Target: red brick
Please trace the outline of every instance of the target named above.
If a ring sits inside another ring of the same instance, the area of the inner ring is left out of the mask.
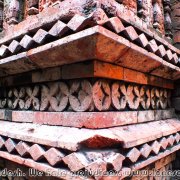
[[[124,68],[124,80],[129,82],[133,82],[143,84],[147,84],[147,75],[144,74],[137,71],[132,70]]]
[[[89,61],[85,63],[79,63],[68,65],[64,65],[62,68],[62,78],[65,79],[85,78],[88,77],[101,77],[113,79],[122,80],[130,82],[132,82],[140,84],[148,84],[154,86],[162,87],[164,88],[173,89],[174,87],[173,81],[171,80],[164,79],[159,77],[150,75],[133,70],[121,67],[121,66],[104,62],[96,61]],[[78,70],[81,69],[81,71]]]
[[[178,133],[177,132],[175,136],[175,140],[178,144],[180,140],[180,134]]]
[[[140,34],[136,40],[136,42],[137,42],[142,46],[145,48],[149,42],[148,41],[144,33]]]
[[[32,157],[35,161],[37,161],[43,158],[45,152],[43,148],[39,145],[38,144],[34,144],[34,145],[30,147],[29,152]]]
[[[166,122],[168,124],[164,124],[164,126],[160,126],[159,131],[160,129],[163,133],[163,136],[166,136],[177,132],[180,131],[180,123],[179,125],[175,119],[170,119],[166,120]]]
[[[150,43],[147,45],[148,50],[154,53],[158,50],[158,47],[156,41],[154,39],[148,42]]]
[[[35,64],[28,59],[25,52],[21,53],[19,53],[19,54],[8,57],[3,59],[3,60],[0,64],[1,69],[3,69],[5,73],[9,74],[8,75],[21,73],[24,72],[30,71],[35,69],[38,67]]]
[[[163,158],[156,162],[155,163],[155,169],[157,169],[158,170],[162,168],[168,164],[175,160],[176,156],[176,154],[174,153],[172,154],[167,156]]]
[[[64,163],[68,165],[68,166],[72,172],[75,172],[82,169],[89,164],[88,163],[88,162],[84,156],[85,155],[83,155],[80,153],[72,153],[69,155],[64,157],[63,159]]]
[[[102,27],[99,27],[99,30],[98,30],[100,34],[98,37],[96,44],[95,59],[101,60],[106,62],[115,63],[119,60],[119,57],[125,53],[130,47],[130,42],[126,39]],[[108,47],[108,48],[105,47],[109,46]],[[116,52],[115,50],[116,48]]]
[[[95,174],[93,175],[97,178],[101,178],[104,174],[106,171],[107,173],[107,163],[100,159],[99,160],[95,160],[97,161],[90,163],[87,167],[86,165],[86,170],[87,170],[93,174]],[[97,173],[98,172],[100,173]]]
[[[85,17],[77,14],[76,13],[68,23],[67,25],[71,30],[75,31],[79,31],[83,29],[83,27],[87,25],[88,23],[88,18]]]
[[[81,63],[70,64],[62,66],[62,79],[72,79],[79,78],[94,77],[94,61],[87,61],[89,62]]]
[[[163,83],[163,87],[169,89],[174,89],[174,82],[172,80],[164,79]]]
[[[129,148],[140,145],[155,140],[164,136],[168,136],[172,134],[176,133],[180,131],[180,125],[179,120],[175,119],[168,119],[170,120],[157,121],[140,124],[136,124],[132,125],[115,127],[106,129],[100,129],[96,131],[84,128],[69,128],[69,127],[38,125],[30,123],[17,123],[4,121],[0,121],[0,131],[1,135],[10,136],[14,136],[19,140],[31,142],[41,144],[43,145],[56,147],[66,149],[72,151],[77,151],[83,144],[85,147],[96,148],[108,147],[112,145],[121,145],[125,148]],[[11,132],[8,132],[10,128]],[[73,132],[74,136],[71,136]]]
[[[111,19],[110,17],[107,23],[105,23],[105,27],[106,26],[117,33],[118,33],[122,32],[125,28],[120,19],[116,17],[112,17]]]
[[[124,142],[123,147],[128,148],[136,146],[144,143],[150,141],[154,140],[163,136],[163,132],[165,137],[168,133],[169,134],[176,132],[176,130],[174,126],[172,124],[178,121],[173,122],[173,119],[169,121],[159,121],[144,123],[145,124],[132,125],[124,127],[119,127],[111,128],[111,131],[121,138],[123,141]]]
[[[40,71],[32,72],[32,82],[35,83],[43,82],[54,81],[61,79],[61,68],[59,67],[55,68],[49,68],[42,71]]]
[[[148,84],[154,86],[164,87],[163,86],[163,82],[166,80],[159,77],[153,76],[148,76]]]
[[[15,53],[19,51],[21,48],[21,46],[19,42],[15,40],[13,40],[10,44],[8,48],[11,52],[11,53]]]
[[[140,152],[137,148],[133,148],[127,153],[126,157],[130,162],[135,163],[137,161],[141,154]]]
[[[159,120],[170,119],[175,117],[175,114],[174,109],[169,109],[165,110],[156,110],[154,111],[155,119],[155,120]]]
[[[26,35],[25,35],[20,42],[20,44],[23,48],[27,49],[32,46],[32,45],[34,42],[32,38],[30,36]]]
[[[101,128],[117,126],[121,125],[132,124],[137,123],[137,112],[60,112],[62,113],[56,112],[43,112],[23,111],[13,111],[12,121],[19,122],[32,122],[40,124],[57,125],[69,126],[76,127],[80,127],[93,128],[91,129],[97,128]]]
[[[146,111],[138,111],[138,123],[146,122],[150,121],[154,121],[155,119],[154,115],[154,111],[153,110],[150,110]],[[159,120],[161,120],[160,118]]]
[[[58,40],[54,42],[46,44],[46,45],[38,47],[38,48],[30,50],[27,52],[27,56],[29,57],[31,61],[38,65],[40,68],[44,68],[53,67],[80,61],[88,59],[93,59],[94,55],[94,44],[96,41],[98,36],[96,32],[98,31],[98,27],[93,27],[93,28],[82,31],[64,38]],[[83,48],[86,47],[86,49]],[[52,46],[53,43],[53,48]],[[45,59],[43,58],[46,57]]]
[[[154,141],[151,145],[152,151],[153,152],[156,154],[158,154],[160,150],[160,143],[158,141]]]
[[[174,37],[174,41],[175,43],[179,43],[180,41],[180,32],[178,30],[176,33],[175,31]]]
[[[16,144],[15,143],[11,138],[8,138],[5,143],[5,147],[6,147],[8,152],[10,153],[14,151],[15,149]]]
[[[174,146],[173,145],[175,141],[175,137],[172,135],[171,135],[167,138],[170,146]]]
[[[101,27],[97,28],[98,27],[86,30],[87,35],[86,39],[85,37],[80,39],[78,38],[83,34],[76,34],[75,40],[73,40],[73,34],[70,39],[68,36],[68,42],[67,44],[65,39],[56,41],[56,42],[52,48],[50,43],[30,51],[26,54],[30,55],[30,59],[35,62],[34,65],[36,64],[40,67],[51,67],[61,65],[65,63],[69,63],[81,61],[83,60],[97,58],[104,61],[113,62],[121,62],[117,59],[120,57],[120,54],[123,54],[124,61],[121,65],[131,68],[139,70],[139,71],[148,72],[158,66],[160,61],[158,57],[153,54],[148,53],[148,52],[141,48],[129,43],[128,41],[123,38],[121,38],[113,33],[110,32]],[[81,44],[88,47],[85,51],[81,52],[77,48]],[[94,50],[95,47],[93,43],[89,44],[90,39],[94,41],[97,44],[95,52]],[[132,60],[135,56],[140,62],[134,64]],[[74,50],[69,54],[68,48],[73,46]],[[62,52],[58,50],[60,46],[64,47]],[[108,49],[104,48],[108,41],[109,47]],[[49,61],[44,61],[44,57],[47,57],[47,59],[52,59]],[[93,35],[98,32],[103,35]],[[60,55],[62,59],[61,61],[58,60]],[[64,54],[68,54],[69,57],[65,57]],[[116,48],[115,53],[112,49]],[[23,70],[22,69],[18,69],[19,72]],[[161,73],[158,73],[159,76],[162,76]],[[124,53],[128,50],[129,49],[128,53]],[[145,65],[142,69],[142,64]],[[109,38],[110,35],[113,38]],[[151,63],[148,63],[150,59]],[[47,50],[49,52],[44,52]],[[69,45],[67,48],[68,43]],[[52,55],[49,54],[54,54]]]
[[[135,12],[137,11],[137,4],[136,0],[128,1],[130,0],[124,0],[123,3],[125,5],[128,7],[130,7],[128,8]],[[121,1],[120,0],[120,2],[121,2]]]
[[[123,161],[124,161],[125,157],[122,155],[117,153],[117,154],[114,155],[109,158],[107,162],[111,164],[112,165],[114,170],[117,172],[119,172],[121,170]]]
[[[15,147],[17,151],[21,156],[24,156],[30,153],[28,153],[30,147],[29,146],[28,144],[22,141],[21,141],[15,146],[17,147]]]
[[[54,176],[64,179],[70,179],[75,180],[80,179],[78,180],[83,180],[83,178],[79,176],[75,177],[73,177],[71,172],[67,171],[68,170],[54,168],[43,163],[39,163],[27,158],[26,159],[18,156],[16,155],[10,154],[6,152],[1,151],[0,156],[1,157],[2,157],[9,160],[25,166],[30,167],[39,171],[48,173],[53,176],[51,177],[54,178]],[[87,180],[92,180],[91,178],[87,178]]]
[[[113,79],[123,80],[123,72],[124,72],[122,67],[119,66],[106,63],[98,62],[100,61],[95,61],[94,64],[94,76],[97,77],[101,77]]]
[[[45,39],[48,34],[48,32],[42,29],[39,29],[33,37],[33,39],[36,43],[41,44],[45,41]]]
[[[138,35],[134,28],[135,27],[130,26],[126,27],[123,31],[123,34],[131,41],[133,41],[137,39],[138,39]]]
[[[147,143],[143,145],[142,145],[140,149],[141,155],[142,156],[145,158],[148,158],[152,150],[151,145],[150,147]]]
[[[70,29],[66,26],[66,24],[60,21],[56,21],[58,22],[49,30],[49,34],[53,36],[59,36],[60,37],[66,33],[68,33],[66,32]]]
[[[54,148],[50,148],[49,150],[45,152],[44,156],[50,164],[50,165],[54,166],[60,162],[61,162],[63,157],[64,157],[64,154],[56,149]]]
[[[166,78],[164,79],[169,79],[173,80],[177,78],[179,78],[175,76],[179,76],[179,72],[175,70],[178,68],[172,64],[168,63],[170,62],[163,61],[163,64],[159,67],[151,71],[151,74],[156,76]]]
[[[34,113],[33,111],[12,111],[12,121],[17,122],[27,122],[32,123],[34,119],[33,117]]]
[[[168,141],[167,138],[163,137],[159,142],[161,146],[161,149],[162,147],[165,151],[168,145]]]
[[[152,55],[142,48],[133,44],[131,44],[131,48],[125,53],[121,56],[120,57],[117,61],[117,63],[121,66],[122,66],[136,70],[142,72],[150,72],[151,70],[160,66],[162,62],[162,59],[159,59],[159,57],[155,55],[154,56]],[[148,62],[150,61],[151,63]],[[136,62],[135,60],[136,58]]]

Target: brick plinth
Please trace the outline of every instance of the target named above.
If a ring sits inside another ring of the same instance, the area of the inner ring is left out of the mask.
[[[0,118],[1,120],[5,120],[17,122],[25,122],[30,123],[43,124],[61,126],[66,126],[82,128],[83,127],[93,129],[100,128],[104,128],[123,125],[140,123],[145,122],[162,120],[171,119],[175,117],[176,117],[173,109],[169,109],[167,110],[155,110],[139,111],[109,112],[60,112],[62,113],[56,112],[45,112],[23,111],[16,111],[0,110]],[[6,115],[8,114],[9,116]]]

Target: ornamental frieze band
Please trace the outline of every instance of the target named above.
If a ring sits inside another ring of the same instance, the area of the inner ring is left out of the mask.
[[[0,98],[0,107],[3,108],[25,110],[48,111],[75,111],[79,112],[90,111],[105,111],[112,110],[116,111],[125,110],[136,110],[140,109],[144,110],[151,109],[166,109],[171,107],[171,101],[170,103],[171,94],[171,90],[165,89],[134,84],[130,84],[119,81],[112,81],[105,79],[93,80],[83,79],[81,80],[72,80],[64,82],[63,81],[57,82],[52,83],[42,84],[26,87],[10,88],[6,90],[1,91],[4,96]]]

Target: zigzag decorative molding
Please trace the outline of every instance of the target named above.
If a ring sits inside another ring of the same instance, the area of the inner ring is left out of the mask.
[[[101,15],[99,18],[104,20],[102,21],[94,21],[93,16],[89,17],[85,17],[77,14],[73,17],[66,23],[60,20],[53,24],[49,30],[46,30],[46,27],[39,28],[36,32],[31,35],[25,34],[19,41],[19,37],[14,39],[10,42],[1,44],[0,51],[0,57],[2,58],[7,57],[20,52],[23,52],[41,45],[51,42],[60,38],[62,38],[68,34],[72,34],[87,28],[88,27],[94,25],[101,25],[122,36],[141,47],[154,54],[173,64],[177,64],[179,61],[178,54],[171,49],[167,50],[167,46],[164,44],[158,44],[161,43],[157,40],[152,38],[150,40],[147,34],[143,32],[139,32],[136,28],[130,25],[125,25],[118,17],[114,17],[108,18],[104,10],[100,9]]]
[[[166,151],[175,148],[180,147],[180,133],[176,133],[171,135],[163,137],[154,141],[148,142],[139,146],[127,149],[122,149],[124,150],[113,148],[115,149],[107,149],[103,150],[103,149],[97,151],[92,149],[87,150],[80,150],[77,152],[65,152],[64,150],[57,148],[42,145],[28,142],[29,141],[22,141],[18,139],[9,138],[5,136],[0,136],[0,151],[9,153],[10,156],[13,155],[19,156],[25,158],[31,159],[36,162],[42,163],[46,163],[50,166],[57,168],[62,168],[64,163],[67,164],[66,170],[70,170],[72,172],[76,172],[85,169],[84,173],[88,171],[91,173],[95,171],[95,167],[103,168],[104,172],[107,172],[107,166],[111,165],[111,169],[117,172],[121,171],[123,167],[133,167],[153,157],[158,160],[158,155],[161,154],[166,153]]]

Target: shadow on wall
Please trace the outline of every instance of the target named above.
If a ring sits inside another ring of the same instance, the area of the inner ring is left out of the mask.
[[[175,84],[175,88],[173,92],[172,93],[172,107],[175,108],[176,112],[176,113],[178,116],[179,119],[180,117],[180,79],[176,81]]]

